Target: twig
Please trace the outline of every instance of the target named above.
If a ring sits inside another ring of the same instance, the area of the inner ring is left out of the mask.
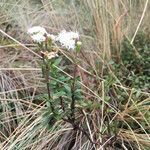
[[[63,118],[63,120],[69,123],[73,126],[74,130],[78,130],[82,132],[88,139],[92,144],[97,145],[98,143],[93,141],[90,137],[89,135],[85,130],[80,127],[79,126],[77,123],[73,122],[70,118],[66,119]]]

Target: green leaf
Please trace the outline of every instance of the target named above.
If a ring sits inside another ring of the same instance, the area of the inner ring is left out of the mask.
[[[58,92],[53,94],[53,99],[56,99],[62,96],[65,96],[67,94],[63,91]]]
[[[67,93],[71,93],[71,89],[70,86],[66,85],[64,85],[64,89],[65,88]]]
[[[53,64],[53,65],[58,66],[60,63],[62,59],[60,56],[57,60],[56,58]]]

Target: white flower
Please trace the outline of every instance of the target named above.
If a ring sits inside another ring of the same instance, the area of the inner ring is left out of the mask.
[[[35,42],[40,43],[45,41],[46,39],[46,37],[40,33],[38,33],[31,36],[31,37],[34,41]]]
[[[81,46],[82,44],[81,40],[80,42],[79,40],[77,43],[78,46]]]
[[[75,44],[77,39],[79,39],[79,35],[78,32],[67,32],[64,30],[61,32],[60,32],[56,39],[57,42],[58,40],[61,44],[63,46],[69,49],[75,49]]]
[[[32,34],[31,35],[39,33],[43,35],[48,33],[46,32],[48,31],[44,30],[46,29],[40,26],[35,26],[33,27],[28,29],[28,34]]]
[[[40,26],[35,26],[33,27],[28,29],[28,34],[30,34],[32,39],[34,40],[34,42],[40,43],[46,41],[46,38],[51,38],[52,41],[55,41],[56,39],[57,38],[53,35],[46,32],[48,31],[44,30],[46,29]]]
[[[52,41],[55,41],[56,40],[56,36],[52,34],[47,34],[47,37],[51,38]]]
[[[46,39],[47,31],[45,30],[46,29],[40,26],[35,26],[33,27],[28,29],[28,34],[30,34],[32,39],[34,40],[34,42],[40,43],[45,41]]]

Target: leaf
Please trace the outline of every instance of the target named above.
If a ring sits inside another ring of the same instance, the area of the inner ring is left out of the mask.
[[[53,94],[53,99],[56,99],[62,96],[65,96],[67,94],[63,91],[58,92]]]
[[[53,64],[53,65],[58,66],[60,63],[62,59],[60,56],[57,60],[56,58]]]
[[[71,89],[70,86],[66,85],[64,85],[64,89],[65,88],[67,93],[71,93]]]

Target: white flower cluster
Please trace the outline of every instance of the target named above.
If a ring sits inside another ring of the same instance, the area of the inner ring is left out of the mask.
[[[35,26],[33,27],[28,29],[28,33],[32,35],[39,34],[43,35],[48,33],[46,32],[45,28],[39,26]]]
[[[76,43],[79,39],[79,33],[77,32],[66,32],[66,30],[61,31],[58,35],[59,36],[51,35],[53,34],[48,34],[46,30],[45,29],[45,28],[39,26],[35,26],[33,27],[29,29],[28,28],[28,32],[31,36],[31,37],[34,41],[35,42],[40,43],[45,41],[46,40],[46,36],[47,37],[52,39],[52,41],[58,42],[64,47],[68,49],[70,49],[74,50],[76,46]]]
[[[76,40],[79,40],[79,33],[77,32],[67,32],[64,30],[61,32],[60,32],[56,39],[56,41],[59,41],[60,42],[62,46],[66,47],[68,49],[75,49]]]
[[[40,43],[45,41],[46,39],[46,37],[48,37],[52,39],[53,40],[55,40],[55,36],[47,33],[47,30],[46,32],[45,28],[39,26],[35,26],[33,27],[28,29],[28,34],[30,34],[32,39],[33,39],[34,42]]]

